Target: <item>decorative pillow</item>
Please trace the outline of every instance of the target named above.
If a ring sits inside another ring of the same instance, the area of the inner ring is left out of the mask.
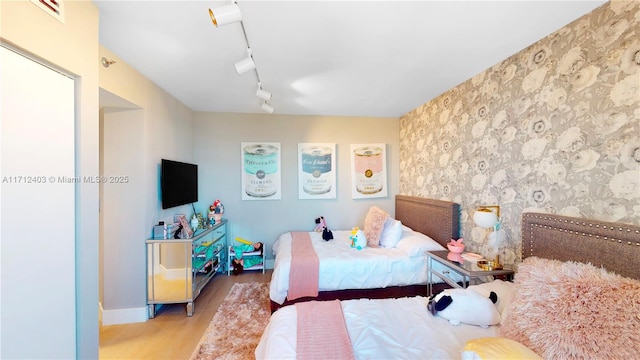
[[[364,232],[367,239],[367,246],[374,247],[379,247],[380,237],[384,227],[385,222],[389,218],[389,214],[376,206],[372,206],[369,210],[365,218],[364,227]]]
[[[475,291],[470,289],[454,288],[456,289],[445,289],[435,297],[435,302],[444,296],[450,296],[452,301],[444,310],[437,311],[436,315],[446,319],[453,325],[458,325],[461,323],[486,327],[500,323],[500,314],[495,305],[489,297],[486,297]]]
[[[640,353],[640,281],[623,277],[592,265],[570,261],[566,262],[531,257],[526,259],[520,264],[515,278],[512,301],[507,309],[507,316],[503,324],[499,329],[499,334],[524,344],[544,358],[592,358],[598,354],[611,359],[636,359]]]
[[[437,242],[426,235],[419,232],[412,231],[409,233],[404,231],[402,237],[395,247],[404,252],[409,256],[425,256],[425,251],[430,251],[447,250]]]
[[[543,359],[530,349],[520,343],[507,338],[495,337],[488,337],[486,338],[480,338],[467,341],[461,355],[461,360],[505,359]]]
[[[380,246],[387,248],[393,248],[400,241],[402,233],[402,223],[398,220],[392,218],[388,218],[384,226],[380,239]]]

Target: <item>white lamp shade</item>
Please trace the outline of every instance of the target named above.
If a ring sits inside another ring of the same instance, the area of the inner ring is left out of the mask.
[[[494,212],[478,210],[479,211],[475,211],[473,218],[476,225],[483,228],[493,228],[498,221],[498,217]]]
[[[272,95],[271,93],[267,91],[260,88],[258,88],[256,94],[257,97],[266,101],[270,100]]]
[[[261,106],[262,110],[268,113],[273,113],[274,109],[275,108],[271,105],[265,102],[263,102]]]
[[[234,65],[238,74],[243,74],[247,72],[256,68],[255,64],[252,58],[250,56],[246,58],[235,63]]]
[[[217,8],[214,10],[209,9],[210,16],[213,23],[216,27],[236,22],[241,22],[242,18],[238,5],[234,3],[234,4],[227,5]]]

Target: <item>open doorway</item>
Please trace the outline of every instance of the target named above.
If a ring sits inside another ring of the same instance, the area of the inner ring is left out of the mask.
[[[146,321],[144,294],[140,294],[140,289],[145,280],[145,251],[144,244],[145,234],[143,228],[144,218],[144,111],[137,106],[101,88],[100,93],[100,155],[99,192],[100,204],[99,227],[99,282],[100,322],[105,325]]]

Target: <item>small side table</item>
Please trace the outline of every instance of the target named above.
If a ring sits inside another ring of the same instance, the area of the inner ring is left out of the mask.
[[[432,283],[435,276],[454,288],[466,288],[470,283],[472,278],[479,278],[489,276],[500,277],[505,278],[509,281],[513,280],[514,271],[506,267],[500,270],[484,270],[477,266],[477,261],[472,261],[462,260],[462,263],[448,259],[449,251],[429,251],[426,253],[427,257],[428,287],[428,295],[431,296],[433,290]],[[451,272],[457,273],[462,279],[462,286],[450,278]],[[437,269],[433,266],[435,262],[439,263],[443,265],[443,270]]]

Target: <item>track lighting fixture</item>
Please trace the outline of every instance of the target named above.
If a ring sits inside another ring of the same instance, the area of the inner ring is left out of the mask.
[[[251,49],[247,35],[242,20],[240,10],[235,0],[231,4],[220,7],[213,10],[209,8],[209,14],[213,23],[216,27],[236,22],[240,23],[246,44],[247,52],[247,57],[239,61],[234,64],[237,73],[241,75],[249,71],[254,70],[257,80],[257,85],[256,96],[262,100],[261,109],[268,113],[274,113],[274,107],[266,102],[271,99],[271,92],[262,89],[260,77],[253,58]]]
[[[266,101],[270,100],[272,95],[270,92],[263,89],[262,88],[260,83],[258,83],[258,87],[256,92],[256,96],[261,99]]]
[[[242,21],[242,17],[238,6],[234,1],[234,3],[217,8],[214,10],[209,9],[210,16],[213,23],[216,27],[228,24]]]
[[[261,108],[264,111],[268,113],[273,113],[274,109],[273,105],[268,104],[266,101],[262,103]]]

